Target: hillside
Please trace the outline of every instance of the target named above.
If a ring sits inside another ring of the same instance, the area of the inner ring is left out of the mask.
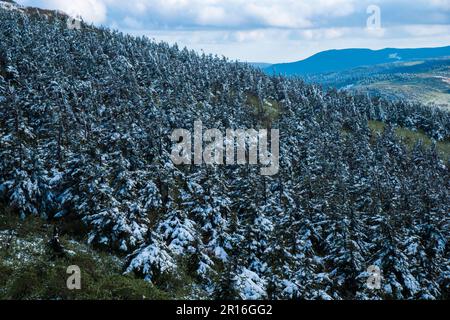
[[[406,100],[417,101],[426,104],[431,104],[445,108],[450,108],[450,59],[446,58],[438,58],[407,62],[398,62],[367,67],[358,68],[346,71],[313,75],[305,77],[305,81],[313,83],[319,83],[326,87],[331,87],[348,90],[353,92],[375,96],[381,96],[387,99],[399,101]]]
[[[450,172],[447,152],[450,141],[450,113],[412,102],[392,101],[330,90],[292,78],[270,76],[251,66],[106,29],[82,24],[80,30],[68,28],[65,16],[30,10],[0,10],[0,222],[0,267],[2,271],[0,297],[30,299],[124,299],[150,295],[151,299],[180,298],[229,299],[447,299],[450,291]],[[261,176],[261,165],[175,165],[171,159],[173,130],[183,128],[193,132],[196,120],[201,120],[204,128],[230,129],[245,128],[280,130],[280,168],[276,176]],[[67,293],[61,272],[67,264],[76,265],[86,271],[89,290]],[[59,228],[66,255],[58,256],[47,243],[55,226]],[[383,276],[380,289],[374,291],[366,285],[371,265],[380,268]],[[31,279],[35,285],[30,292],[24,284]],[[22,265],[20,250],[30,259]],[[406,140],[403,132],[418,134]]]

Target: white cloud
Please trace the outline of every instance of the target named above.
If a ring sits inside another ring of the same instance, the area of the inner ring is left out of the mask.
[[[450,0],[430,0],[430,4],[435,7],[439,8],[443,10],[450,11]]]
[[[107,12],[106,7],[101,0],[50,0],[46,1],[43,1],[47,3],[46,7],[59,9],[69,14],[74,16],[78,15],[82,16],[84,20],[88,22],[95,23],[102,23],[106,21],[106,16]]]
[[[196,21],[201,25],[206,25],[219,23],[221,24],[225,24],[227,20],[227,16],[225,11],[222,7],[212,6],[206,6],[205,8],[201,8],[198,13],[197,19]]]
[[[200,26],[221,27],[256,27],[300,28],[312,25],[312,20],[318,17],[342,17],[353,13],[356,0],[280,0],[276,1],[272,0],[137,0],[132,4],[117,0],[103,0],[111,7],[125,11],[129,14],[146,14],[150,19],[158,21],[163,25],[177,24],[183,26],[191,27],[196,25]]]
[[[107,17],[107,7],[104,0],[21,0],[23,1],[18,0],[17,2],[24,5],[29,6],[33,6],[57,10],[60,10],[70,15],[75,16],[82,16],[84,20],[90,23],[95,23],[99,24],[105,22]]]
[[[450,25],[406,25],[401,27],[402,31],[409,35],[413,37],[430,37],[444,35],[450,35]]]
[[[123,21],[126,16],[140,21],[142,26],[181,28],[235,28],[244,29],[267,28],[286,28],[293,29],[314,27],[318,28],[334,26],[334,24],[349,26],[363,22],[365,11],[368,5],[375,3],[381,7],[383,19],[390,23],[400,24],[406,21],[410,24],[417,18],[432,20],[434,16],[441,18],[450,8],[450,0],[419,0],[412,2],[408,0],[135,0],[129,1],[113,0],[17,0],[22,3],[34,4],[50,8],[56,8],[68,11],[78,11],[89,21],[97,23],[104,23],[107,17],[109,21]],[[362,15],[360,19],[355,19],[356,15]]]
[[[132,17],[128,16],[126,16],[123,20],[123,22],[126,26],[127,28],[134,29],[140,29],[143,27],[142,23],[138,20]]]

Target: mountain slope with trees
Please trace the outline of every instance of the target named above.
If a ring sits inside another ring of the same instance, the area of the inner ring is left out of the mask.
[[[386,99],[399,101],[412,100],[438,107],[450,109],[450,58],[440,58],[409,62],[398,62],[367,67],[363,67],[341,72],[311,75],[304,78],[306,82],[319,83],[325,87],[332,87],[349,91],[385,97]]]
[[[36,217],[58,226],[66,236],[81,237],[96,250],[123,256],[123,272],[137,276],[165,291],[168,277],[190,279],[191,295],[227,299],[448,299],[450,280],[450,165],[439,153],[437,142],[448,143],[450,136],[450,113],[408,102],[395,102],[321,89],[297,79],[269,76],[251,66],[112,31],[83,24],[81,30],[68,29],[64,18],[35,11],[0,10],[0,216],[14,215],[24,220]],[[176,127],[192,130],[195,120],[201,120],[206,128],[280,128],[280,172],[274,177],[261,176],[258,166],[175,166],[170,159],[171,146],[170,135]],[[419,140],[410,149],[396,132],[395,127],[421,132],[433,142],[427,146]],[[369,266],[378,266],[382,272],[381,289],[371,291],[366,284]],[[370,129],[369,121],[382,122],[386,128],[379,132]]]

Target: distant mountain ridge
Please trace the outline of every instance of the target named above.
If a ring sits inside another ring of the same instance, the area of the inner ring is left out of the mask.
[[[416,60],[450,56],[450,46],[445,47],[409,49],[402,49],[388,48],[380,50],[358,49],[331,50],[318,53],[304,60],[291,63],[274,64],[264,69],[265,72],[271,74],[280,74],[288,76],[300,76],[324,73],[344,71],[359,67],[376,65],[399,61],[412,61]]]

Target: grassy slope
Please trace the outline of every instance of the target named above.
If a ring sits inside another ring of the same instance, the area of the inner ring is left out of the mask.
[[[421,62],[423,63],[411,64],[401,64],[391,68],[391,72],[404,76],[385,81],[375,81],[365,87],[364,85],[360,86],[357,85],[355,89],[364,90],[395,98],[412,100],[427,104],[432,103],[446,108],[450,108],[450,66],[447,64],[435,66],[434,61]]]
[[[408,147],[411,150],[418,141],[422,140],[425,146],[431,146],[432,140],[425,133],[421,132],[416,132],[408,129],[402,128],[397,128],[396,131],[397,136],[402,139],[402,140]],[[437,148],[441,157],[446,161],[450,160],[450,141],[443,141],[441,142],[437,142]],[[374,132],[381,133],[384,129],[386,125],[382,122],[378,121],[369,121],[369,125],[370,129]]]
[[[261,102],[257,96],[251,93],[247,93],[247,104],[255,110],[255,115],[258,115],[258,112],[261,112],[260,116],[269,121],[273,121],[278,118],[282,109],[281,103],[273,99],[267,99]]]
[[[0,300],[5,299],[127,299],[137,300],[146,299],[168,299],[182,297],[183,293],[178,290],[161,290],[146,282],[133,276],[122,275],[122,259],[112,254],[94,250],[81,241],[72,239],[68,236],[62,236],[61,241],[67,252],[64,257],[55,258],[47,244],[54,228],[41,219],[31,217],[22,222],[13,215],[0,215]],[[66,284],[67,279],[70,275],[66,274],[67,266],[76,265],[81,268],[81,281],[82,289],[72,291],[67,289]]]
[[[354,90],[362,92],[366,91],[372,93],[395,98],[408,99],[427,104],[431,103],[450,109],[450,85],[441,79],[437,79],[435,75],[427,73],[414,75],[411,79],[399,81],[381,81],[372,83],[368,85],[355,86]]]
[[[398,62],[368,67],[358,68],[348,71],[318,75],[309,77],[307,82],[318,82],[327,87],[332,87],[376,95],[380,95],[388,99],[417,101],[425,104],[432,103],[446,109],[450,109],[450,58],[442,58],[419,61],[407,62]]]

